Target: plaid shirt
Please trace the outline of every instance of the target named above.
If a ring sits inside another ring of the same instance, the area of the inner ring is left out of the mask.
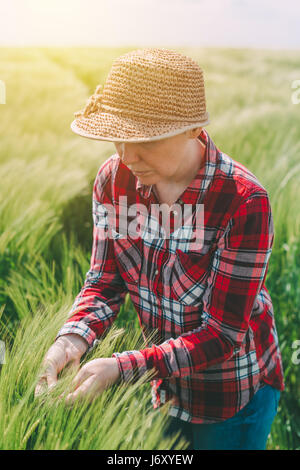
[[[194,423],[214,423],[230,418],[248,403],[256,391],[266,383],[280,390],[284,390],[283,371],[272,303],[265,281],[274,238],[272,213],[267,191],[248,169],[218,149],[204,128],[198,138],[206,145],[204,163],[193,180],[177,200],[177,204],[203,204],[204,210],[203,244],[200,250],[190,249],[189,241],[181,237],[158,238],[154,239],[124,237],[116,230],[114,238],[100,236],[100,229],[108,225],[104,203],[112,204],[119,211],[119,197],[127,195],[127,206],[138,202],[151,210],[151,204],[160,204],[153,186],[143,185],[120,160],[118,154],[113,155],[101,165],[95,180],[93,191],[93,243],[90,269],[87,273],[85,283],[75,300],[68,319],[56,336],[74,332],[85,338],[91,348],[113,323],[128,291],[136,309],[147,348],[140,350],[117,352],[111,355],[117,359],[121,381],[134,383],[148,370],[152,369],[155,373],[150,382],[152,386],[152,403],[155,409],[170,400],[169,415]]]

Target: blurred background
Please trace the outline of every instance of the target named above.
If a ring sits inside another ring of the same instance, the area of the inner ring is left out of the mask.
[[[300,449],[300,443],[300,314],[300,213],[300,162],[300,5],[298,1],[244,0],[96,0],[12,0],[0,3],[0,313],[1,319],[0,338],[6,345],[6,360],[1,369],[0,385],[0,448],[104,448],[104,433],[95,438],[95,423],[89,426],[76,418],[66,421],[62,414],[45,415],[42,408],[35,408],[30,389],[43,356],[54,339],[83,283],[89,267],[92,238],[92,186],[99,167],[115,150],[113,144],[81,138],[70,131],[74,112],[82,108],[99,83],[103,84],[115,58],[133,49],[150,46],[167,47],[193,57],[204,70],[207,105],[211,122],[206,129],[221,150],[245,165],[254,173],[269,192],[275,224],[275,240],[266,283],[272,297],[283,360],[286,385],[268,443],[268,449]],[[122,437],[105,441],[113,449],[158,448],[157,429],[151,435],[149,422],[143,416],[152,416],[149,384],[144,384],[134,395],[143,406],[137,410],[139,423],[145,422],[142,436],[147,435],[142,445],[135,432],[137,423],[122,421],[112,412],[106,416],[132,437],[126,441]],[[125,350],[141,347],[138,320],[128,296],[115,325],[126,330],[132,325],[131,336],[123,335],[115,347]],[[104,406],[101,401],[97,412],[102,416]]]

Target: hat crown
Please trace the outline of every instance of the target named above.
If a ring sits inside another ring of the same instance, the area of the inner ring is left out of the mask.
[[[71,127],[74,132],[85,137],[102,140],[136,142],[157,140],[175,135],[190,129],[206,125],[210,122],[206,106],[203,72],[198,63],[191,58],[173,50],[152,47],[134,50],[115,59],[103,87],[98,85],[95,92],[88,100],[84,109],[75,113],[76,119],[72,122]]]
[[[192,59],[173,50],[161,48],[147,48],[132,51],[117,58],[113,63],[104,86],[101,99],[102,109],[112,113],[130,117],[156,119],[160,121],[194,121],[207,117],[203,72],[200,66]]]

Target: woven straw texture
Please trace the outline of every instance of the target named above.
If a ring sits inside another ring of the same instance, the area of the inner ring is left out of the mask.
[[[203,126],[209,123],[209,116],[206,110],[206,104],[203,72],[199,65],[192,59],[173,50],[162,48],[146,48],[132,51],[117,58],[113,63],[104,86],[98,85],[95,92],[88,100],[84,110],[75,113],[76,118],[71,125],[71,129],[76,133],[82,136],[100,140],[133,142],[157,140],[178,134],[188,129]]]

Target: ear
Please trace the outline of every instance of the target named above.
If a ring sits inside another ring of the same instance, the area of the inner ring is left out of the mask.
[[[188,138],[195,138],[199,136],[203,128],[204,127],[199,127],[186,131],[187,133]]]

